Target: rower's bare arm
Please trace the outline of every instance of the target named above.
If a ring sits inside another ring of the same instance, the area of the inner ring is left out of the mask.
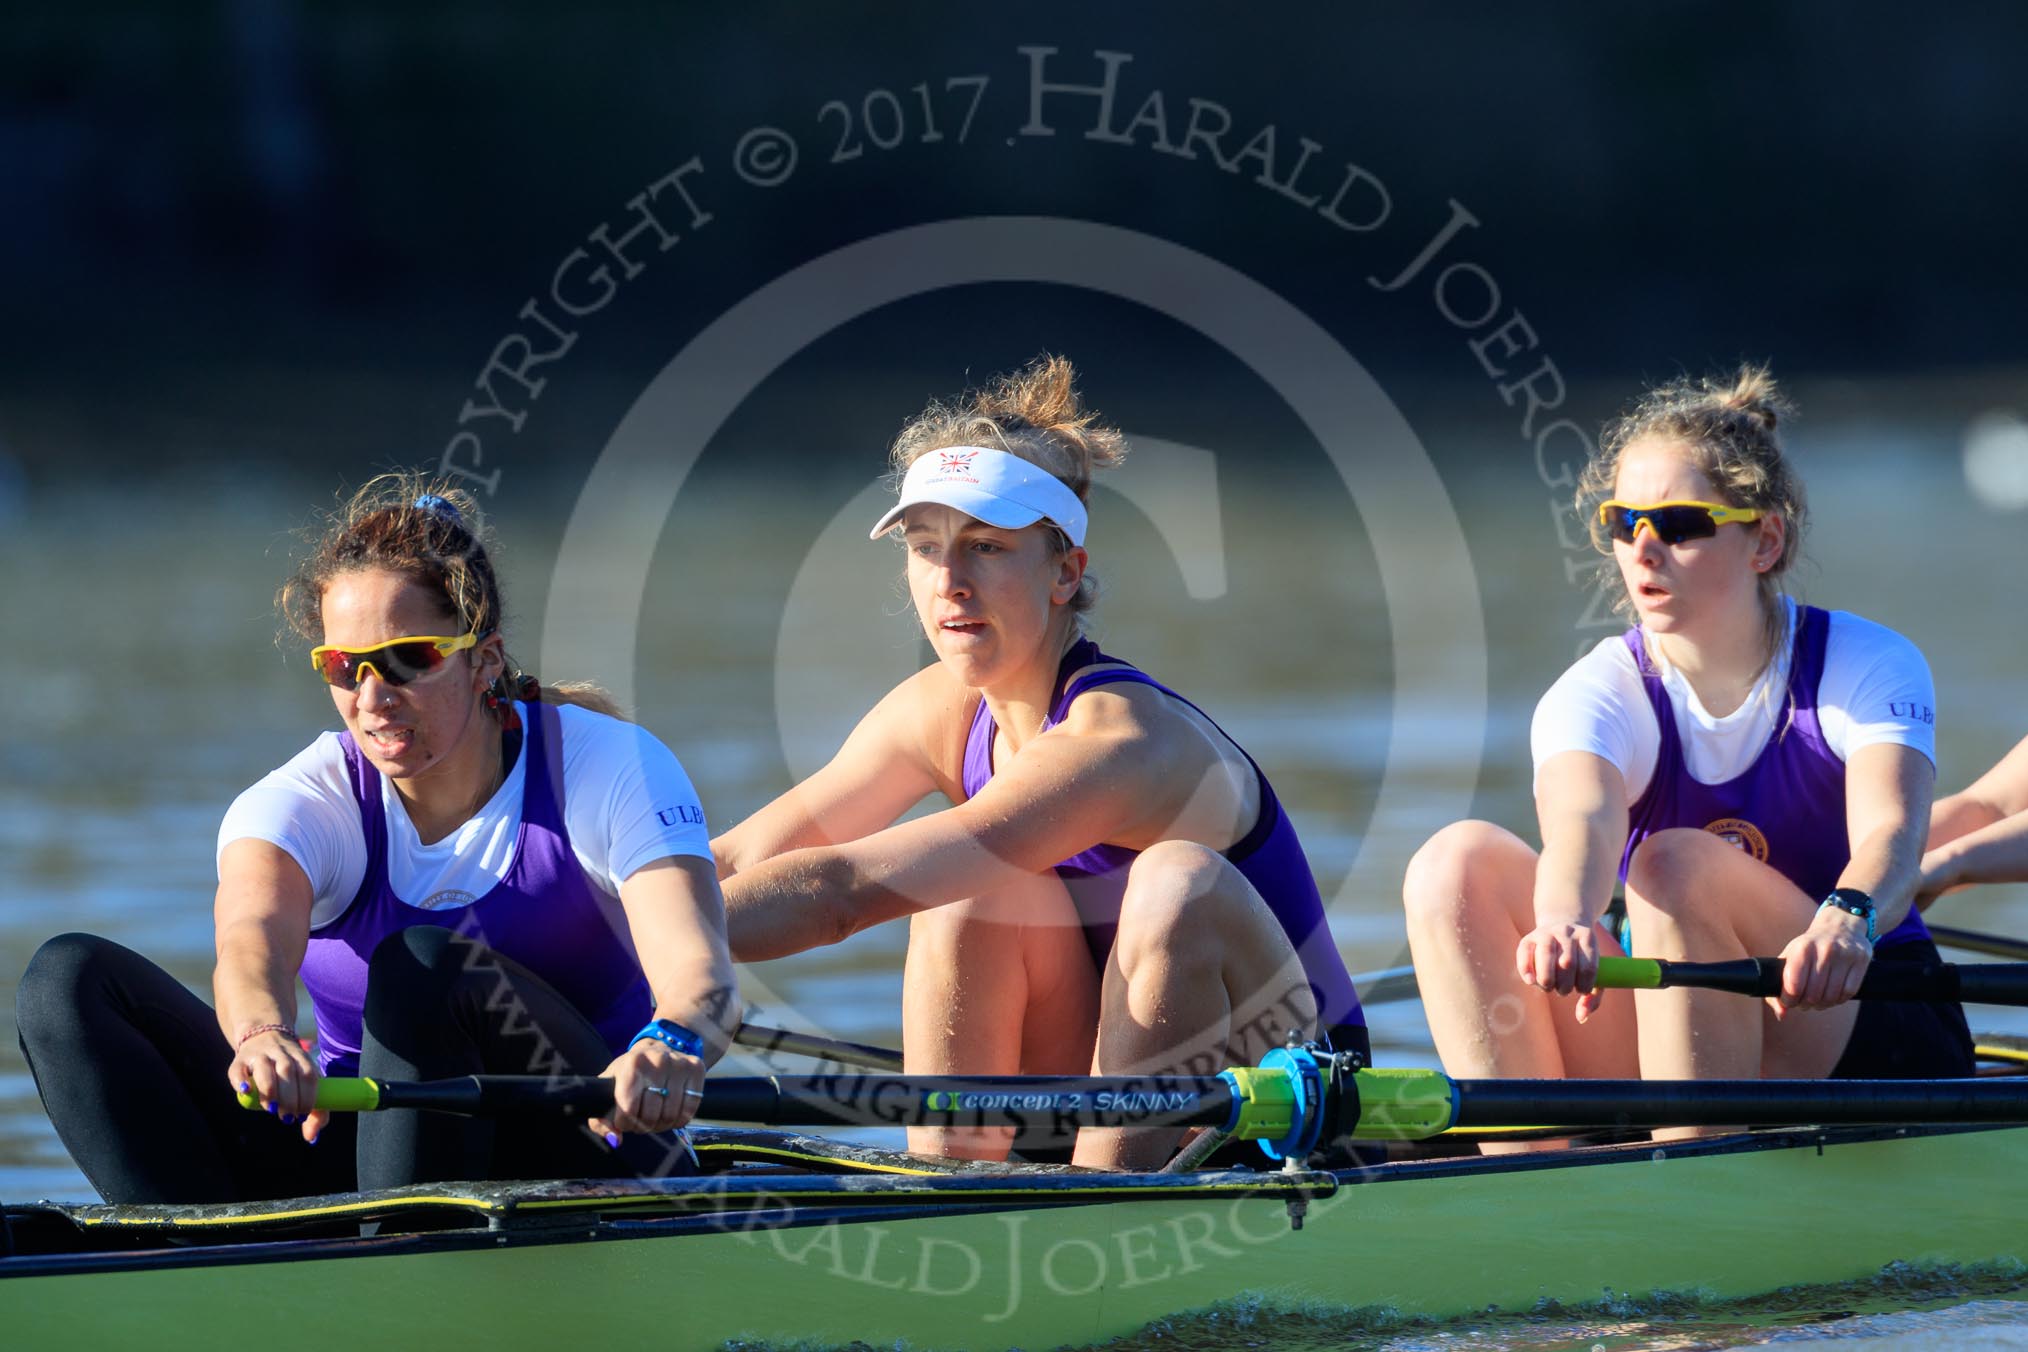
[[[227,844],[220,856],[220,881],[214,904],[216,962],[213,981],[216,1012],[224,1037],[236,1045],[246,1029],[263,1024],[296,1024],[295,980],[306,952],[314,896],[311,882],[295,859],[280,847],[263,840],[244,838]]]
[[[1876,933],[1885,934],[1905,918],[1915,897],[1934,784],[1934,767],[1922,752],[1892,744],[1874,744],[1852,751],[1846,766],[1847,830],[1852,854],[1836,885],[1865,892],[1874,900]],[[1820,1009],[1843,1003],[1855,996],[1873,954],[1865,922],[1843,909],[1819,906],[1804,929],[1782,949],[1783,977],[1781,993],[1768,999],[1769,1008],[1780,1018],[1791,1008]]]
[[[1922,878],[1918,886],[1917,904],[1926,907],[1945,891],[1974,884],[2028,881],[2028,740],[2024,740],[1977,782],[1959,794],[1940,800],[1931,816],[1930,847],[1922,862]]]
[[[296,1038],[296,978],[306,952],[315,888],[294,858],[273,843],[245,837],[228,844],[220,854],[220,881],[214,904],[216,963],[213,976],[215,1015],[234,1056],[224,1073],[235,1091],[246,1086],[279,1116],[302,1119],[305,1138],[315,1139],[329,1114],[312,1110],[318,1072]]]
[[[1942,846],[1926,855],[1923,862],[1923,880],[1919,887],[1919,902],[1925,905],[1946,891],[1959,887],[1987,883],[2028,882],[2028,813],[2016,814]]]
[[[1537,775],[1536,803],[1543,847],[1537,874],[1534,908],[1538,924],[1569,923],[1590,926],[1603,914],[1612,897],[1627,836],[1627,797],[1621,772],[1609,762],[1588,752],[1568,751],[1548,758]]]
[[[1846,772],[1847,824],[1851,855],[1837,885],[1866,891],[1875,901],[1877,932],[1885,934],[1906,917],[1918,885],[1935,779],[1934,766],[1922,752],[1904,746],[1880,743],[1859,748],[1849,756]]]
[[[1059,735],[1037,736],[974,797],[955,807],[900,824],[843,845],[791,851],[740,873],[725,883],[732,951],[742,962],[778,957],[842,940],[872,925],[1006,887],[1102,841],[1132,839],[1145,820],[1170,817],[1157,758],[1146,742],[1131,738]]]
[[[829,764],[711,842],[720,880],[788,851],[839,843],[863,837],[886,826],[939,787],[933,746],[928,745],[935,728],[955,721],[962,698],[945,688],[954,684],[934,667],[902,682],[861,720]]]
[[[1938,799],[1932,809],[1928,842],[1931,850],[2013,817],[2028,813],[2028,739],[2024,739],[1970,786],[1961,791]]]
[[[620,896],[634,943],[655,1001],[656,1017],[672,1020],[696,1032],[704,1042],[704,1061],[715,1064],[729,1046],[742,1018],[742,1007],[726,937],[724,904],[710,863],[695,856],[669,856],[644,865],[621,884]]]
[[[620,897],[639,959],[653,995],[655,1019],[670,1021],[695,1034],[702,1047],[697,1055],[654,1036],[640,1035],[601,1072],[613,1081],[613,1106],[585,1123],[593,1133],[613,1139],[621,1132],[661,1132],[687,1124],[701,1099],[706,1070],[728,1049],[741,1017],[741,1006],[724,932],[723,907],[712,861],[696,856],[665,856],[641,867],[621,882]]]
[[[1523,979],[1560,994],[1590,990],[1598,957],[1594,925],[1610,902],[1627,836],[1627,797],[1621,772],[1609,762],[1588,752],[1566,751],[1546,759],[1537,774],[1536,800],[1543,847],[1537,869],[1534,899],[1535,928],[1516,947],[1516,969]],[[1587,1016],[1599,998],[1593,991],[1580,1001],[1579,1018]]]

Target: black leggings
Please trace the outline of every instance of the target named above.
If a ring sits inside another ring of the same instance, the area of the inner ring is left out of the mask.
[[[114,1203],[198,1203],[293,1197],[452,1179],[663,1176],[695,1167],[676,1137],[627,1136],[614,1152],[576,1121],[544,1118],[486,1119],[407,1111],[335,1115],[315,1146],[303,1142],[299,1127],[239,1107],[225,1077],[234,1053],[209,1006],[145,958],[111,940],[69,933],[43,944],[24,975],[15,1000],[20,1043],[57,1134],[95,1190]],[[590,1022],[540,978],[477,943],[436,927],[416,927],[388,937],[370,964],[362,1073],[384,1079],[434,1078],[469,1073],[598,1073],[612,1057]]]
[[[434,926],[415,926],[388,936],[374,952],[369,968],[360,1074],[383,1080],[432,1079],[471,1074],[599,1074],[614,1056],[590,1020],[543,979],[477,941]],[[453,1179],[662,1177],[695,1172],[694,1158],[682,1134],[626,1135],[617,1151],[575,1119],[533,1116],[492,1118],[411,1111],[363,1114],[359,1128],[359,1186],[370,1189]]]
[[[1976,1075],[1974,1042],[1962,1004],[1954,1001],[1863,1000],[1846,1048],[1831,1073],[1831,1078],[1956,1078]],[[1875,961],[1936,963],[1942,960],[1933,941],[1927,937],[1883,946],[1873,954]]]

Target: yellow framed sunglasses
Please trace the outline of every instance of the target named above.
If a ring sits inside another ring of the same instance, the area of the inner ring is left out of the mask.
[[[1614,540],[1631,543],[1644,522],[1664,544],[1676,545],[1692,539],[1712,538],[1720,525],[1758,521],[1765,513],[1761,510],[1699,501],[1675,501],[1643,505],[1611,500],[1599,504],[1599,517]]]
[[[473,647],[480,639],[476,630],[457,637],[417,636],[398,638],[357,650],[321,645],[311,649],[310,660],[325,682],[346,691],[355,690],[364,673],[370,670],[386,684],[398,687],[440,668],[451,653]]]

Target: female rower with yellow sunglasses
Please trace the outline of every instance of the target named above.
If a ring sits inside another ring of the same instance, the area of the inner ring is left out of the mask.
[[[1970,1037],[1958,1006],[1852,1001],[1871,956],[1936,957],[1914,899],[1934,783],[1934,698],[1927,663],[1907,639],[1855,615],[1796,604],[1779,586],[1799,553],[1806,517],[1802,486],[1783,451],[1776,426],[1787,407],[1765,369],[1746,367],[1731,381],[1678,381],[1655,390],[1608,430],[1578,486],[1578,504],[1610,562],[1605,580],[1634,626],[1586,654],[1540,700],[1531,729],[1541,850],[1489,822],[1457,822],[1429,841],[1413,860],[1404,885],[1410,938],[1433,1035],[1447,1069],[1458,1076],[1690,1078],[1961,1075],[1972,1073]],[[1725,993],[1672,990],[1606,999],[1590,989],[1599,955],[1620,950],[1600,921],[1623,881],[1632,945],[1643,956],[1706,961],[1777,953],[1787,959],[1782,994],[1764,1006]]]
[[[541,686],[512,665],[499,630],[504,603],[472,500],[407,475],[369,483],[337,516],[277,599],[291,629],[306,641],[344,730],[325,733],[234,802],[219,832],[214,1011],[143,957],[107,940],[72,934],[49,941],[32,961],[17,998],[22,1043],[57,1131],[94,1187],[111,1202],[231,1201],[450,1179],[669,1173],[691,1166],[679,1129],[694,1113],[706,1067],[723,1053],[740,1016],[704,816],[683,767],[658,739],[618,717],[595,686]],[[616,1080],[615,1110],[590,1124],[494,1121],[406,1111],[331,1118],[312,1107],[320,1074],[426,1079],[480,1072],[607,1074]],[[314,1000],[318,1040],[313,1054],[296,1038],[298,976]],[[235,1091],[258,1095],[266,1114],[241,1110]]]

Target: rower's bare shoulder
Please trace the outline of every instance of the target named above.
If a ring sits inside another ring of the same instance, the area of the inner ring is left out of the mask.
[[[936,777],[947,797],[961,779],[967,736],[980,699],[979,692],[962,684],[938,663],[933,663],[900,682],[874,711],[884,722],[888,735],[904,743]]]
[[[1143,737],[1160,742],[1187,739],[1192,730],[1215,741],[1224,741],[1208,718],[1184,700],[1142,680],[1121,680],[1095,686],[1080,693],[1071,703],[1060,725],[1076,733]],[[1137,670],[1120,662],[1085,667],[1071,677],[1073,681],[1089,673],[1110,670]]]
[[[1215,743],[1223,741],[1190,708],[1155,687],[1138,681],[1109,684],[1089,689],[1076,698],[1052,732],[1108,744],[1108,760],[1117,767],[1138,766],[1154,774],[1193,768],[1218,753]]]

